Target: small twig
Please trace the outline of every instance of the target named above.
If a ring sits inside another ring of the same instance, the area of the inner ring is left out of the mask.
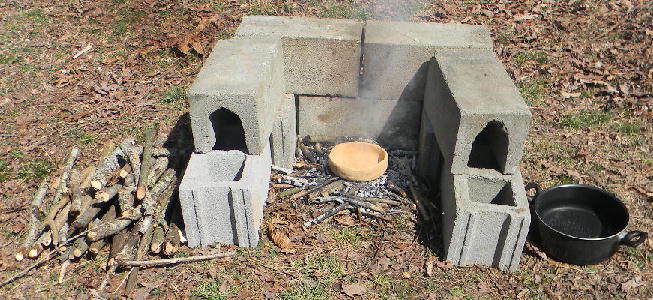
[[[330,217],[334,215],[340,211],[346,208],[349,204],[350,203],[342,203],[319,216],[314,219],[308,221],[303,224],[304,228],[308,229],[309,228],[314,225],[321,222]]]
[[[142,267],[144,268],[164,266],[204,261],[209,260],[226,257],[230,257],[235,255],[235,252],[228,252],[219,254],[207,255],[193,256],[181,258],[164,259],[146,260],[141,261],[137,260],[118,261],[118,264],[122,266]]]
[[[432,219],[428,210],[424,205],[423,199],[421,194],[413,184],[411,184],[410,187],[411,192],[416,205],[423,217],[425,222],[428,222]]]

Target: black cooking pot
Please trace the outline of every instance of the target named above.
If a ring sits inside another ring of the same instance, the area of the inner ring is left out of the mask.
[[[596,187],[578,184],[567,184],[552,187],[543,191],[536,183],[528,183],[526,189],[536,189],[535,197],[528,197],[531,204],[531,211],[536,223],[534,228],[539,237],[542,248],[552,258],[572,264],[581,265],[595,264],[610,258],[617,250],[620,244],[636,247],[645,241],[649,234],[639,231],[624,232],[629,220],[628,211],[624,204],[614,195]]]

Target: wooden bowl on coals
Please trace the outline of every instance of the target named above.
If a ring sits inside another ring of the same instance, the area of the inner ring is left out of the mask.
[[[329,154],[329,164],[330,168],[335,174],[344,179],[354,181],[368,181],[373,180],[381,176],[386,170],[388,166],[388,153],[381,147],[372,143],[362,142],[346,142],[339,144],[332,148]]]

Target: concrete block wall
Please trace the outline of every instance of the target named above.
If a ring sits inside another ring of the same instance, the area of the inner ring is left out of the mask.
[[[323,19],[296,17],[246,16],[236,32],[236,37],[257,38],[277,38],[281,40],[283,51],[285,72],[286,92],[292,94],[333,95],[353,97],[358,96],[358,78],[360,70],[361,38],[364,23],[357,20],[335,19]]]
[[[484,26],[456,24],[445,24],[402,22],[396,22],[369,20],[365,26],[365,38],[363,48],[363,70],[361,78],[360,94],[361,98],[419,101],[423,100],[428,64],[435,51],[441,49],[463,49],[467,48],[486,49],[492,49],[493,45],[489,30]]]
[[[272,163],[276,166],[288,169],[292,169],[295,162],[295,150],[297,146],[297,131],[296,127],[297,121],[296,119],[297,111],[296,103],[294,95],[286,94],[279,108],[279,112],[277,114],[277,119],[272,130],[270,138],[270,145],[272,157]]]
[[[300,136],[317,135],[340,136],[353,136],[374,139],[384,147],[392,149],[416,150],[419,130],[422,105],[418,102],[410,101],[386,100],[357,99],[330,97],[317,97],[299,96],[298,103],[298,132]]]
[[[521,255],[530,224],[530,214],[524,189],[522,176],[519,171],[511,175],[504,175],[492,170],[484,170],[476,169],[467,174],[454,175],[445,171],[442,175],[441,191],[443,215],[442,221],[446,260],[450,261],[457,265],[485,265],[499,268],[513,270],[518,267]]]
[[[268,145],[261,155],[247,155],[240,151],[213,151],[203,154],[193,153],[179,188],[179,195],[185,227],[186,236],[190,247],[211,245],[216,243],[235,244],[244,247],[255,247],[259,240],[259,232],[263,216],[263,207],[267,198],[271,165],[270,150]]]

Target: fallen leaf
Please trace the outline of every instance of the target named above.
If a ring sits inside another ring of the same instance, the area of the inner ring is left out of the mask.
[[[342,287],[342,291],[347,295],[351,297],[364,295],[363,294],[367,291],[367,287],[363,285],[358,283],[353,283],[355,284],[343,284]]]
[[[621,284],[621,289],[625,292],[627,293],[638,287],[643,285],[641,276],[639,276],[634,278],[633,278]]]
[[[270,224],[272,223],[268,224],[268,233],[270,238],[273,242],[277,246],[282,249],[289,249],[293,247],[295,247],[286,233],[278,229],[272,224]]]
[[[354,219],[350,214],[345,214],[347,215],[338,215],[334,217],[335,221],[342,225],[349,226],[355,225],[356,223]]]

